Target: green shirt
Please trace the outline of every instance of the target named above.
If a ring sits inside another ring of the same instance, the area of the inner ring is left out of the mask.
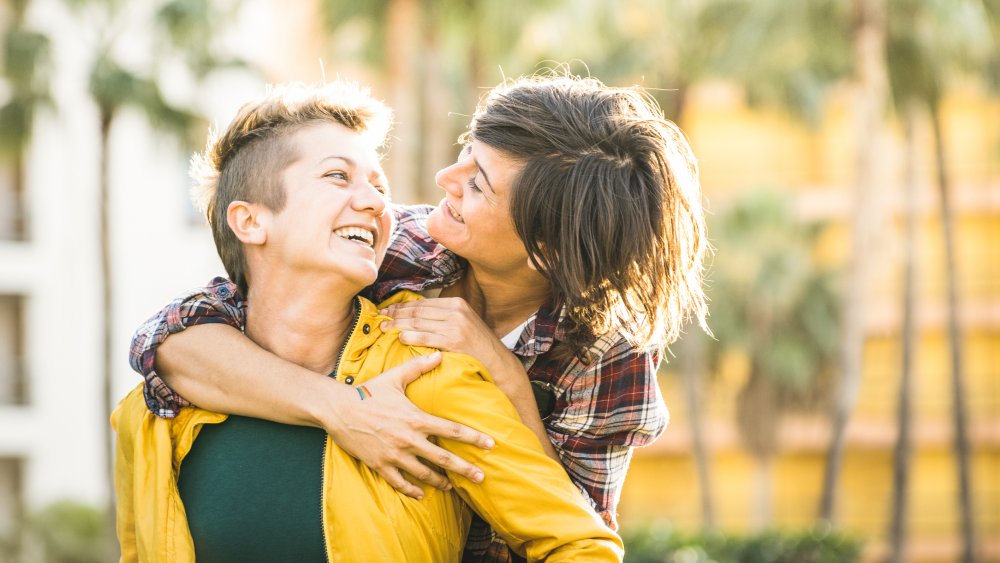
[[[221,424],[207,424],[202,427],[189,454],[183,460],[178,479],[179,492],[186,511],[197,560],[215,563],[237,562],[326,561],[322,524],[322,477],[326,433],[321,429],[287,425],[241,416],[231,416]]]

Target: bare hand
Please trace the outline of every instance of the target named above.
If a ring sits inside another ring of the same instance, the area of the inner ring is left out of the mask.
[[[441,356],[438,352],[427,356],[418,356],[377,376],[363,384],[366,397],[362,398],[355,388],[345,388],[328,424],[324,424],[337,444],[381,476],[396,489],[409,496],[419,499],[423,497],[422,489],[406,480],[403,473],[407,473],[419,481],[442,490],[449,490],[451,486],[446,477],[431,467],[428,463],[461,474],[475,482],[481,482],[483,478],[482,470],[428,440],[432,435],[491,449],[494,444],[492,438],[463,425],[427,414],[415,406],[404,394],[407,385],[439,364]]]
[[[383,330],[400,329],[399,339],[405,344],[424,346],[470,355],[483,363],[496,380],[497,385],[503,388],[510,382],[502,381],[503,376],[511,372],[512,361],[518,365],[520,363],[464,299],[455,297],[426,299],[394,304],[381,312],[394,320],[382,323]],[[520,370],[524,377],[523,383],[527,384],[527,376]]]
[[[549,456],[558,460],[539,413],[527,373],[520,361],[499,339],[463,298],[432,298],[393,304],[381,312],[393,319],[382,323],[382,330],[400,329],[399,339],[405,344],[426,346],[469,355],[481,361],[492,376],[495,383],[510,400],[527,426],[535,432]]]

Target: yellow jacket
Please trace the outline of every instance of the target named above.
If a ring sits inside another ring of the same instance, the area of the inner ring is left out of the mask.
[[[482,364],[467,355],[444,353],[440,366],[408,386],[406,394],[421,410],[459,422],[492,436],[497,444],[491,451],[441,438],[440,445],[483,469],[485,481],[477,485],[457,474],[448,473],[455,490],[448,493],[424,486],[424,499],[419,501],[399,493],[373,471],[342,450],[327,437],[323,483],[323,523],[329,562],[434,562],[459,561],[470,521],[470,507],[483,516],[514,550],[533,561],[622,561],[623,549],[620,538],[603,523],[559,464],[546,456],[536,436],[522,424],[512,404],[494,384]],[[117,499],[117,529],[124,562],[182,563],[194,561],[194,548],[177,485],[178,471],[202,425],[222,422],[228,416],[192,407],[182,410],[174,420],[155,417],[145,406],[140,385],[125,397],[112,414],[111,423],[118,435],[114,473]],[[340,380],[352,375],[357,385],[427,350],[401,344],[397,331],[381,332],[379,309],[394,302],[420,299],[416,294],[401,292],[377,307],[361,298],[361,310],[337,368]]]

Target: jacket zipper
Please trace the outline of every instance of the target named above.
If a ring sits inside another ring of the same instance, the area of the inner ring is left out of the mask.
[[[323,450],[321,458],[321,479],[320,502],[320,511],[324,552],[325,557],[327,562],[330,563],[329,541],[325,519],[325,496],[326,488],[325,483],[326,479],[325,468],[326,470],[325,458],[327,443],[331,438],[327,435],[324,441]],[[339,351],[335,365],[334,370],[330,375],[333,379],[337,379],[339,373],[341,361],[349,343],[359,323],[362,305],[360,299],[355,296],[354,301],[354,306],[355,310],[352,324],[346,338]]]
[[[361,307],[360,297],[354,296],[354,303],[355,311],[351,327],[347,334],[347,337],[339,350],[334,370],[329,376],[336,380],[338,378],[341,360],[347,348],[349,342],[360,321]]]

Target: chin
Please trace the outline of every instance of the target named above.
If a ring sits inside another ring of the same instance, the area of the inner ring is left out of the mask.
[[[452,250],[448,243],[448,236],[443,232],[442,223],[451,219],[442,217],[442,208],[438,207],[428,215],[427,222],[427,231],[430,237],[436,242]]]

